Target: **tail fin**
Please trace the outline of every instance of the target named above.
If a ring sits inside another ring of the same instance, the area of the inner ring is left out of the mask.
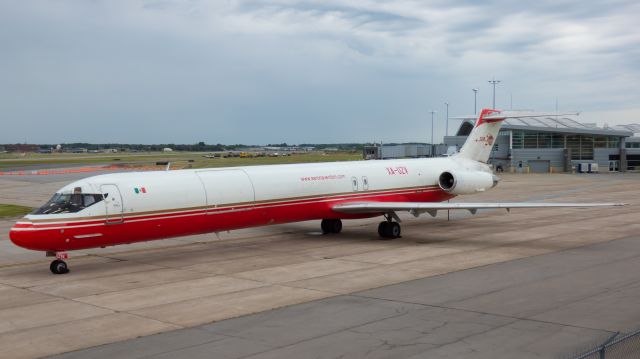
[[[483,109],[477,119],[474,127],[457,156],[464,158],[486,163],[488,160],[493,146],[503,121],[506,117],[500,116],[500,110]]]

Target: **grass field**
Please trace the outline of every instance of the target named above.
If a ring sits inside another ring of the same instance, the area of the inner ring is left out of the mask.
[[[0,204],[0,218],[11,217],[21,216],[26,214],[32,211],[33,209],[29,207],[15,205],[5,204]]]
[[[358,152],[344,152],[328,153],[314,152],[297,154],[281,157],[256,157],[242,158],[238,157],[222,158],[204,158],[205,153],[187,152],[174,152],[170,153],[156,152],[148,153],[80,154],[27,154],[22,156],[15,154],[0,154],[0,170],[13,169],[18,169],[25,166],[50,164],[55,165],[78,165],[82,164],[91,165],[106,164],[153,165],[157,162],[168,161],[172,163],[172,168],[200,168],[275,164],[340,161],[361,160],[363,156]]]

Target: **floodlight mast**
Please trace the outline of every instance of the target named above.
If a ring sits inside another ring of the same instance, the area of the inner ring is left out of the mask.
[[[449,103],[447,102],[445,102],[446,108],[446,127],[445,136],[448,136],[448,130],[449,124],[448,126],[449,118]]]
[[[473,88],[472,90],[474,93],[474,115],[477,114],[477,92],[480,90],[477,88]]]
[[[431,148],[431,154],[430,152],[431,157],[434,157],[434,149],[433,145],[434,137],[434,114],[437,112],[433,110],[430,111],[431,115],[431,144],[430,142]]]
[[[496,84],[497,84],[501,82],[501,80],[495,80],[495,77],[493,77],[491,81],[490,79],[488,82],[493,85],[493,105],[492,109],[494,109],[496,108],[495,103],[495,94]]]

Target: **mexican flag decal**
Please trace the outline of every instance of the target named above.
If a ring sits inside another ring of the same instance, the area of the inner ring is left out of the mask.
[[[147,192],[145,187],[135,187],[134,190],[135,193],[138,194],[143,193],[141,194],[146,194]]]

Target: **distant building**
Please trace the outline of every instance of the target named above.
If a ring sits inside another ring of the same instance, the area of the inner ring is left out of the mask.
[[[166,152],[171,152],[174,150],[171,148],[166,147],[161,151]]]
[[[440,145],[418,144],[384,144],[380,145],[364,146],[363,151],[363,158],[367,160],[374,159],[414,158],[425,157],[432,157],[432,149],[435,156],[441,156],[445,154],[447,149],[445,145],[439,144]]]
[[[598,127],[594,124],[584,124],[577,121],[574,116],[535,117],[505,120],[493,147],[489,162],[499,169],[514,172],[568,172],[588,169],[590,164],[593,171],[631,171],[640,170],[640,148],[629,147],[627,143],[635,144],[634,131],[624,126],[608,127]],[[475,118],[468,118],[462,122],[455,136],[446,136],[444,141],[447,146],[454,146],[459,150],[474,127]]]
[[[34,152],[39,151],[40,147],[39,145],[27,144],[7,144],[5,145],[4,146],[6,151],[11,152]],[[51,152],[50,149],[49,152]]]
[[[628,125],[618,125],[613,127],[614,129],[632,132],[633,136],[625,139],[625,147],[627,167],[630,170],[636,171],[640,171],[640,124],[630,124]]]

